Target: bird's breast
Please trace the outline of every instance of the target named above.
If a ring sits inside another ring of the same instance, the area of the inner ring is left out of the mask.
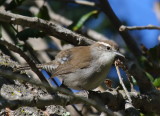
[[[78,70],[75,72],[64,76],[63,79],[64,84],[71,88],[79,90],[90,90],[94,89],[100,85],[105,79],[108,72],[110,68],[111,64],[103,65],[94,64],[89,67],[79,70]]]

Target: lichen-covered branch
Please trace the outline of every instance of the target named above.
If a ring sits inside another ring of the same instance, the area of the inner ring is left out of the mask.
[[[63,88],[51,87],[47,84],[46,83],[42,83],[32,79],[28,79],[22,76],[23,75],[14,74],[14,73],[10,71],[0,70],[0,74],[3,78],[4,77],[11,79],[16,79],[26,82],[28,82],[37,86],[39,86],[43,88],[44,87],[48,90],[50,91],[59,92],[74,98],[75,99],[81,102],[82,103],[84,103],[90,105],[94,107],[99,111],[107,113],[110,116],[114,115],[113,114],[113,112],[111,110],[107,109],[102,105],[104,104],[97,103],[97,102],[90,99],[85,98],[80,96],[78,96],[68,91]],[[67,101],[67,104],[72,104],[72,102],[71,101]]]
[[[15,74],[13,72],[4,70],[0,70],[0,74],[3,78],[16,79],[23,81],[28,82],[37,86],[44,87],[53,91],[58,92],[58,91],[61,93],[53,94],[51,95],[47,93],[42,95],[31,91],[30,94],[27,90],[23,90],[27,92],[27,96],[23,95],[21,91],[21,93],[15,92],[14,93],[14,96],[8,95],[7,96],[6,89],[7,88],[2,87],[1,89],[0,108],[9,107],[13,108],[11,107],[30,106],[38,106],[38,107],[50,105],[65,105],[83,103],[94,106],[94,107],[100,111],[110,113],[108,114],[113,115],[112,111],[125,110],[122,108],[126,107],[126,96],[124,91],[122,90],[108,90],[104,92],[101,93],[97,92],[89,92],[89,94],[86,94],[88,93],[82,91],[78,93],[71,93],[63,89],[59,88],[51,88],[49,85],[32,80],[34,79],[29,80],[21,75]],[[143,112],[154,112],[158,114],[160,114],[159,106],[160,102],[160,92],[158,91],[154,91],[148,95],[142,94],[140,94],[136,92],[129,92],[129,93],[131,97],[133,106],[137,109],[139,109]],[[104,105],[107,105],[109,109],[106,109]],[[13,92],[9,92],[10,94],[13,93]],[[16,91],[16,90],[13,89],[13,91]]]

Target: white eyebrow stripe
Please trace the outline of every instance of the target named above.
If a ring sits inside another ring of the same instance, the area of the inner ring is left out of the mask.
[[[105,46],[110,46],[111,47],[109,44],[102,42],[96,42]]]

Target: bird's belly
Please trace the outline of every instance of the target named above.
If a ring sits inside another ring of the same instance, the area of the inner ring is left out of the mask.
[[[95,70],[93,66],[93,68],[83,69],[79,71],[77,71],[73,74],[74,73],[70,74],[64,76],[66,77],[61,78],[63,79],[63,83],[70,88],[72,88],[78,90],[90,90],[94,89],[100,85],[105,79],[109,69],[110,68],[104,67],[102,69],[96,68],[100,70]]]

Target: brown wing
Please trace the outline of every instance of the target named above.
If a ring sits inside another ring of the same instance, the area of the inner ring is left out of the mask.
[[[82,46],[78,47],[73,48],[75,49],[72,48],[61,52],[57,55],[55,60],[59,62],[60,62],[60,64],[54,71],[53,76],[56,76],[66,74],[72,72],[73,72],[78,69],[80,68],[84,68],[88,66],[91,59],[89,52],[89,47],[83,47],[85,46],[81,47]]]

